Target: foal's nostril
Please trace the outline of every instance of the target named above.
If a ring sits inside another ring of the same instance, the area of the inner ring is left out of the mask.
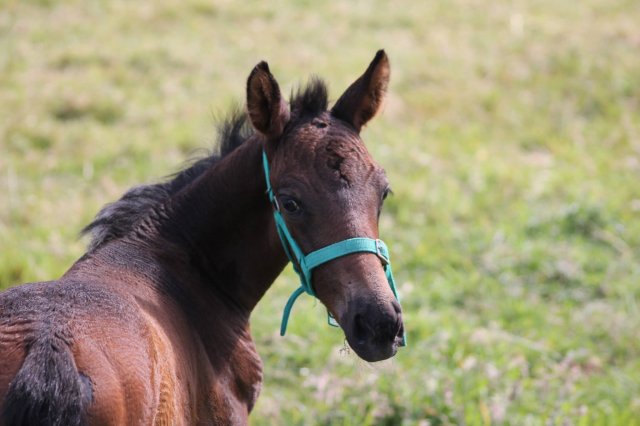
[[[392,306],[396,314],[401,314],[401,307],[398,301],[396,300],[392,300]]]
[[[354,318],[354,333],[357,341],[362,342],[366,341],[371,331],[371,328],[362,315],[356,314]]]
[[[402,339],[404,336],[404,326],[402,321],[401,318],[398,318],[397,325],[397,331],[394,337],[394,341],[396,339]]]

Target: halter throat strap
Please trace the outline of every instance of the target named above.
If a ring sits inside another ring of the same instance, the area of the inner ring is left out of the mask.
[[[300,278],[300,287],[295,290],[288,300],[284,308],[280,331],[281,336],[285,335],[291,310],[298,297],[304,293],[316,297],[312,284],[312,272],[314,268],[340,257],[355,253],[371,253],[377,255],[381,262],[391,289],[396,299],[400,302],[391,268],[388,248],[382,240],[362,237],[350,238],[326,246],[305,255],[288,230],[270,182],[270,172],[268,160],[265,152],[263,151],[263,163],[268,197],[273,207],[273,213],[277,232],[287,256],[292,263],[294,270]],[[329,324],[337,326],[335,320],[329,313]],[[403,336],[402,346],[406,346],[406,337]]]

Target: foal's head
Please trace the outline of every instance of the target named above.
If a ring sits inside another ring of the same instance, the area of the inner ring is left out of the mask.
[[[365,73],[348,88],[331,110],[327,110],[327,95],[325,85],[318,80],[313,81],[306,90],[293,97],[291,107],[283,100],[277,83],[264,62],[255,67],[247,82],[247,107],[252,124],[263,137],[271,169],[271,183],[288,228],[305,254],[333,243],[353,237],[378,238],[378,219],[384,199],[389,192],[389,185],[383,169],[374,162],[359,135],[361,128],[381,109],[389,79],[389,63],[384,51],[379,51]],[[391,290],[379,257],[370,253],[354,253],[333,260],[314,269],[312,279],[314,291],[341,326],[350,345],[361,358],[370,361],[386,359],[395,354],[404,332],[400,307]]]

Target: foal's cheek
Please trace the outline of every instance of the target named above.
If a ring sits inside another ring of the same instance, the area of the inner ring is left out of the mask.
[[[329,271],[321,271],[320,269],[316,269],[313,274],[314,274],[313,284],[315,293],[318,298],[337,321],[339,322],[346,309],[347,303],[344,292],[339,281],[335,278],[339,277],[333,274]]]
[[[375,276],[366,272],[366,262],[363,262],[363,258],[366,259],[367,255],[357,254],[351,254],[351,255],[336,259],[314,270],[314,290],[318,297],[341,326],[343,324],[342,318],[346,315],[350,301],[356,299],[363,289],[365,293],[367,287],[366,282]]]

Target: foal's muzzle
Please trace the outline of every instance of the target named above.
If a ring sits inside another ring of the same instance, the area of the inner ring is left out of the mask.
[[[400,305],[395,299],[383,305],[376,304],[359,299],[351,303],[342,324],[348,343],[357,354],[366,361],[372,362],[386,359],[392,357],[403,342],[404,330]]]

